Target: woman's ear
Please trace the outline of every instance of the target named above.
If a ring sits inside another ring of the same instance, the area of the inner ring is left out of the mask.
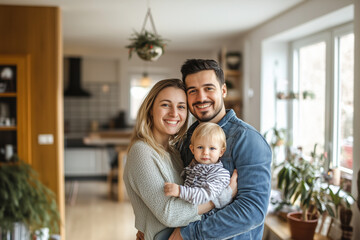
[[[192,153],[194,154],[194,147],[191,143],[189,146],[189,147]]]

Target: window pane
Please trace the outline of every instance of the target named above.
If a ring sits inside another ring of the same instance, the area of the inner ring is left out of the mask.
[[[130,78],[130,119],[134,121],[135,120],[136,120],[138,110],[148,93],[155,84],[157,82],[162,79],[165,79],[165,76],[162,74],[150,74],[152,75],[144,74],[132,74]]]
[[[131,97],[130,106],[130,117],[133,121],[134,120],[136,119],[138,110],[146,95],[147,95],[151,88],[150,87],[133,86],[130,90]]]
[[[306,155],[311,153],[315,144],[318,144],[317,152],[323,151],[325,138],[325,100],[326,70],[326,46],[325,42],[320,42],[318,43],[306,46],[299,49],[299,76],[298,87],[299,95],[298,116],[297,137],[296,141],[298,145],[303,147],[303,151]],[[303,98],[302,94],[308,90],[314,94],[315,98]]]
[[[351,34],[345,35],[339,38],[339,76],[340,86],[339,107],[340,133],[339,131],[340,155],[340,166],[347,168],[352,169],[353,157],[353,122],[354,100],[354,71],[353,73],[354,65],[354,35],[352,32]]]

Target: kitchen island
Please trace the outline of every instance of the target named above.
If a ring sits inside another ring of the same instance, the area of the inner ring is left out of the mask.
[[[131,137],[133,130],[131,129],[123,129],[121,130],[113,130],[93,132],[87,136],[83,138],[84,144],[90,146],[113,146],[116,150],[118,155],[117,159],[118,161],[118,165],[117,169],[111,169],[108,174],[109,196],[113,195],[112,194],[112,184],[113,176],[117,175],[118,182],[117,186],[118,192],[118,201],[124,201],[124,191],[123,174],[126,157],[127,149],[130,142]]]

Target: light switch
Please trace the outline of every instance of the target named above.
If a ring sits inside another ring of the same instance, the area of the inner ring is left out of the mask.
[[[38,143],[41,145],[50,145],[54,143],[54,139],[52,134],[39,134],[38,137]]]

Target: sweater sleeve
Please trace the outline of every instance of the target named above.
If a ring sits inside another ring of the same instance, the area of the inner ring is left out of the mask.
[[[168,159],[162,158],[149,146],[144,143],[133,145],[128,154],[124,178],[127,188],[131,187],[141,200],[157,219],[163,224],[168,227],[173,227],[186,226],[191,222],[199,219],[200,217],[197,213],[197,207],[192,205],[187,202],[177,198],[171,197],[166,197],[163,190],[165,182],[172,182],[174,178],[173,174],[181,174],[175,171],[174,165],[170,163]]]

